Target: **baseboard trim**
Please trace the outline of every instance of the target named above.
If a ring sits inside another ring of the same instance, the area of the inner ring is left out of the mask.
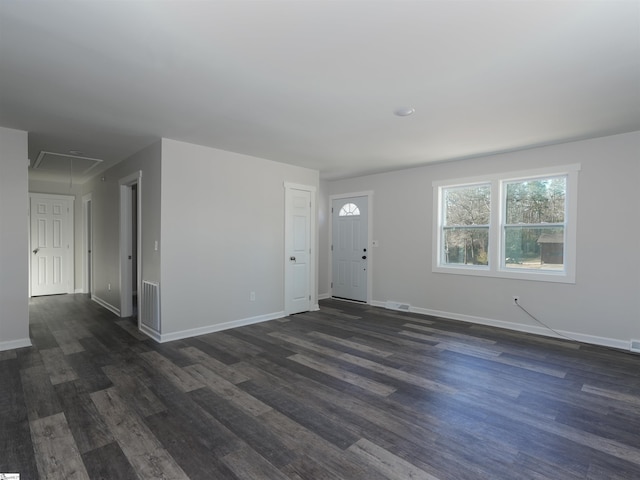
[[[82,294],[84,293],[84,289],[82,288],[78,288],[74,290],[74,293],[77,294]]]
[[[561,330],[556,330],[560,335],[546,328],[539,326],[505,321],[482,317],[454,313],[411,306],[408,312],[427,315],[482,325],[506,329],[509,330],[566,340],[565,336],[573,340],[585,343],[619,349],[629,351],[629,341],[626,341],[612,338],[595,336],[581,333]],[[371,303],[374,306],[384,308],[386,303],[385,301],[375,301]]]
[[[0,342],[0,351],[12,350],[14,349],[27,347],[31,347],[32,345],[30,338],[22,338],[24,339],[19,339],[7,341]]]
[[[159,333],[143,324],[140,324],[140,326],[139,330],[146,335],[157,342],[160,343],[162,342],[161,336]]]
[[[95,295],[92,295],[91,300],[92,300],[100,305],[113,313],[119,317],[120,317],[120,309],[113,306]]]
[[[331,294],[330,293],[326,293],[324,294],[318,294],[318,300],[323,300],[331,298]]]
[[[286,316],[285,312],[281,311],[263,315],[242,319],[191,329],[164,334],[159,335],[157,341],[161,343],[183,339],[230,329],[282,318]],[[147,332],[143,330],[146,334],[155,339],[156,334],[151,330]],[[152,331],[155,335],[150,334]]]

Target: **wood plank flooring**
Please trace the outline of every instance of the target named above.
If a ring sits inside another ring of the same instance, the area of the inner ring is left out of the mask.
[[[160,345],[138,334],[131,320],[121,320],[80,294],[34,298],[30,304],[32,347],[0,353],[0,473],[21,473],[21,480],[114,479],[275,480],[538,479],[568,480],[640,479],[640,355],[420,315],[331,300],[322,301],[320,311]]]

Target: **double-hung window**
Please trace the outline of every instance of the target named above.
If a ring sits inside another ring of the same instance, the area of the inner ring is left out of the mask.
[[[434,231],[433,272],[451,273],[571,283],[575,282],[577,187],[578,164],[565,167],[449,181],[434,182]]]
[[[470,185],[444,187],[442,191],[442,226],[440,231],[442,248],[440,253],[442,264],[452,266],[484,266],[488,265],[491,185],[485,183]]]

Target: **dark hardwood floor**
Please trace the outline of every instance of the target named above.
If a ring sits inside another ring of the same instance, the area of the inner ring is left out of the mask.
[[[0,473],[21,473],[21,480],[43,479],[286,479],[297,480],[456,479],[640,479],[640,356],[586,345],[333,300],[321,301],[321,310],[228,331],[159,345],[137,332],[131,320],[121,320],[81,295],[34,298],[30,304],[32,347],[0,353]]]

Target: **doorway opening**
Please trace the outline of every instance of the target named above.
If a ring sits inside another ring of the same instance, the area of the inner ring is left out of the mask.
[[[84,267],[83,272],[84,277],[83,284],[83,292],[88,294],[91,299],[93,295],[93,258],[92,254],[93,248],[93,229],[92,224],[93,220],[92,215],[92,197],[90,193],[82,197],[83,207],[84,233],[83,234],[83,263]]]
[[[131,187],[131,215],[132,219],[131,226],[131,242],[132,246],[131,250],[132,256],[132,273],[131,277],[132,293],[132,315],[137,317],[138,307],[138,287],[139,283],[138,274],[138,184],[133,184]]]
[[[137,314],[137,296],[139,289],[140,277],[141,243],[140,239],[141,221],[141,200],[140,202],[142,172],[138,171],[120,180],[120,276],[121,296],[120,317],[131,317]]]

